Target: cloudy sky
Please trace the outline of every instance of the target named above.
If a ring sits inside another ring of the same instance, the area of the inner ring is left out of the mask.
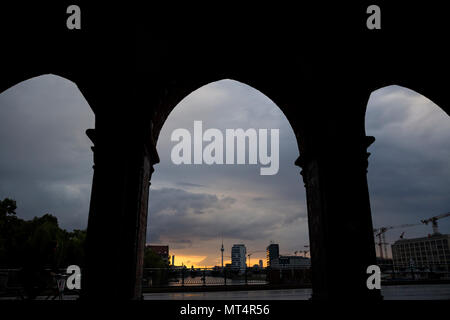
[[[0,94],[0,198],[9,197],[17,201],[18,208],[17,213],[19,217],[28,219],[50,213],[58,217],[61,226],[69,229],[86,227],[92,174],[92,152],[89,148],[92,144],[85,134],[85,129],[94,127],[94,116],[89,106],[74,83],[59,77],[47,75],[22,82]]]
[[[288,254],[303,250],[308,241],[305,193],[299,170],[293,163],[299,155],[293,132],[283,114],[272,101],[253,88],[232,80],[222,80],[198,89],[185,98],[170,115],[161,132],[157,147],[161,160],[155,167],[150,194],[147,242],[157,244],[168,244],[177,264],[208,266],[220,264],[220,246],[223,237],[226,261],[234,243],[245,243],[248,252],[253,252],[251,264],[265,258],[264,250],[271,240],[279,243],[281,252]],[[0,198],[9,197],[18,200],[18,216],[28,219],[48,212],[58,216],[61,227],[68,229],[86,228],[92,171],[91,143],[84,133],[86,129],[94,127],[94,116],[75,84],[59,77],[46,75],[23,82],[0,95]],[[369,149],[371,153],[368,176],[374,227],[418,222],[422,218],[450,211],[450,119],[441,109],[424,97],[405,88],[391,86],[374,92],[370,98],[366,121],[366,134],[375,136],[377,140]],[[173,129],[184,128],[193,133],[193,120],[202,120],[204,129],[215,128],[222,130],[239,128],[280,129],[280,170],[276,176],[263,176],[259,174],[260,165],[174,165],[169,157],[175,143],[170,140]],[[388,242],[394,242],[403,230],[407,237],[423,236],[431,232],[431,226],[420,226],[412,228],[391,230],[387,235]],[[440,223],[441,232],[450,233],[450,219],[442,219]]]
[[[150,219],[148,235],[151,242],[171,243],[176,256],[176,261],[191,265],[191,260],[184,256],[195,256],[206,261],[196,263],[210,265],[219,264],[221,237],[223,236],[226,256],[230,255],[231,246],[235,243],[245,243],[248,252],[261,251],[252,255],[252,264],[265,256],[264,250],[271,240],[278,242],[282,253],[292,254],[303,249],[308,243],[308,235],[305,193],[299,167],[293,165],[299,154],[294,134],[287,120],[278,107],[268,98],[255,89],[235,81],[225,80],[207,85],[197,90],[185,98],[170,115],[160,134],[157,146],[161,161],[155,168],[150,195]],[[204,129],[216,128],[225,134],[225,129],[249,128],[262,129],[280,129],[280,168],[277,175],[265,176],[260,175],[260,165],[174,165],[170,157],[172,148],[177,143],[170,140],[171,134],[176,128],[186,128],[192,133],[194,120],[202,120]],[[177,259],[177,253],[180,257],[181,261]],[[172,203],[177,198],[177,204]]]

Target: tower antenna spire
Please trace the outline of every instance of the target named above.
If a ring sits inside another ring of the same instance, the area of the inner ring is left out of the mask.
[[[221,265],[223,271],[223,255],[224,251],[223,240],[223,233],[222,236],[222,243],[220,251],[221,251]]]

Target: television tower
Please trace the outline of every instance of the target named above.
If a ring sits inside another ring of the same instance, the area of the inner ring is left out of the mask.
[[[220,251],[221,249],[221,266],[223,270],[223,256],[224,250],[223,241],[223,237],[222,239],[222,243]]]

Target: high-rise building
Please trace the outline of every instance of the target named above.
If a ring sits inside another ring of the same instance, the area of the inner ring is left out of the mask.
[[[244,244],[234,244],[231,251],[232,267],[235,270],[239,270],[239,272],[245,272],[246,268],[246,248]]]
[[[279,245],[274,243],[271,243],[267,248],[267,267],[272,267],[276,264],[278,264],[279,252]]]
[[[274,269],[307,269],[311,267],[311,263],[309,258],[298,256],[279,256],[279,244],[271,243],[267,248],[267,267]]]
[[[450,270],[450,235],[446,234],[434,234],[428,237],[409,239],[402,239],[397,241],[391,246],[393,258],[393,264],[396,269],[403,269],[412,267],[429,269],[433,271],[436,270]]]
[[[263,268],[263,260],[259,260],[259,266],[262,270]]]

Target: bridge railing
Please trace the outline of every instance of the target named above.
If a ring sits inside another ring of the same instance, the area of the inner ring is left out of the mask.
[[[286,268],[282,270],[277,269],[275,270],[264,268],[249,268],[242,270],[235,270],[227,268],[196,268],[174,267],[166,268],[145,268],[143,274],[143,287],[161,287],[184,286],[198,286],[259,285],[290,283],[294,284],[299,283],[310,283],[310,273],[309,269],[290,269]]]
[[[406,264],[394,264],[390,263],[378,264],[381,270],[382,279],[386,281],[393,280],[450,280],[450,262],[447,264],[423,263],[419,264],[414,263]]]
[[[142,284],[143,288],[199,286],[268,285],[288,284],[297,285],[311,285],[311,268],[285,268],[281,269],[259,268],[248,268],[244,270],[235,270],[228,268],[197,268],[175,267],[170,266],[166,268],[144,268]],[[386,282],[393,281],[437,281],[441,280],[450,281],[450,264],[404,265],[385,264],[380,264],[382,281]],[[24,290],[24,278],[23,269],[0,269],[0,295],[21,294]],[[35,274],[40,282],[38,285],[48,291],[54,289],[55,285],[55,270],[46,269]],[[66,269],[62,268],[56,272],[61,275],[66,274]]]

